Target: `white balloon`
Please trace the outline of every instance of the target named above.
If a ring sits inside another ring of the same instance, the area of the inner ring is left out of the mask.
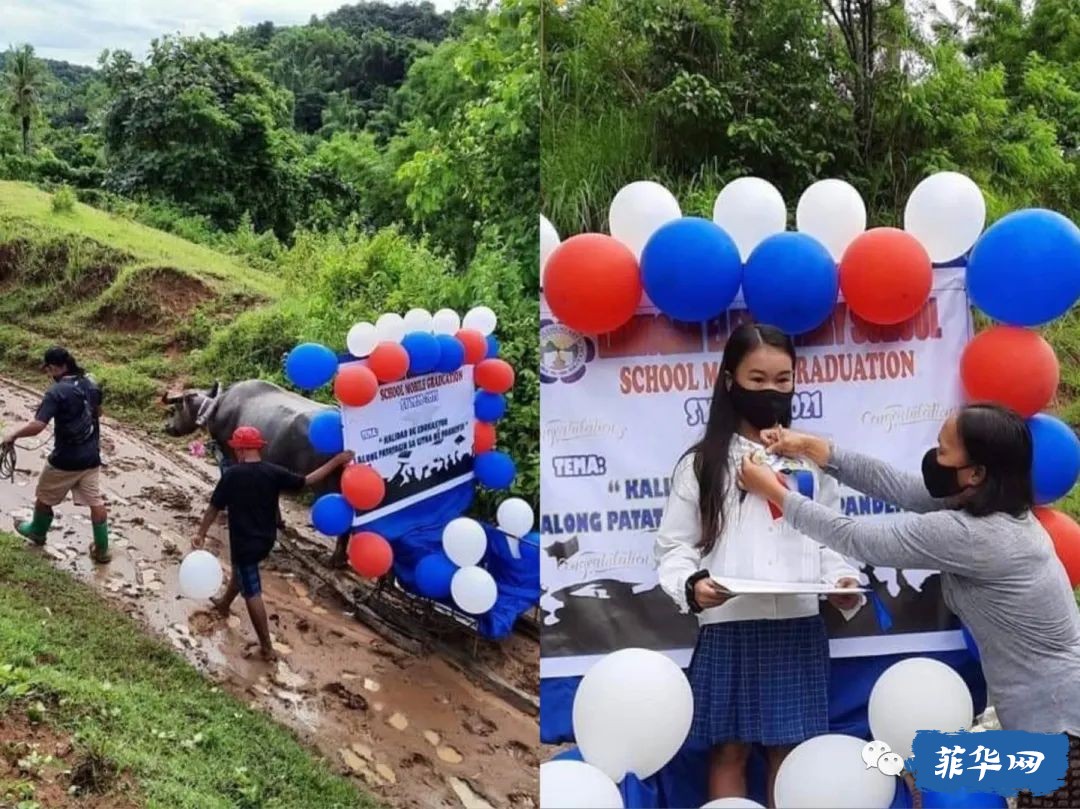
[[[913,191],[906,204],[904,216],[904,229],[918,239],[934,263],[948,262],[962,256],[976,241],[983,230],[986,218],[985,200],[978,186],[968,176],[955,172],[940,172],[922,180]]]
[[[439,310],[434,314],[432,324],[434,333],[438,335],[454,335],[461,327],[461,320],[459,315],[452,309],[445,308]]]
[[[630,772],[641,778],[648,778],[669,762],[685,742],[690,729],[693,716],[693,698],[686,675],[675,663],[660,653],[631,647],[607,655],[587,671],[578,688],[573,705],[573,731],[583,758],[618,784]]]
[[[205,550],[195,550],[188,554],[181,563],[179,574],[179,591],[182,596],[200,600],[209,598],[217,592],[223,582],[223,572],[219,561],[214,555]]]
[[[533,509],[525,500],[518,498],[511,498],[502,502],[497,509],[497,524],[500,529],[513,537],[522,537],[531,532],[534,524],[535,517]]]
[[[765,809],[764,806],[754,801],[744,798],[735,798],[733,797],[714,800],[702,806],[701,809]]]
[[[869,697],[868,714],[870,729],[874,739],[884,742],[904,759],[911,758],[911,748],[917,729],[950,732],[969,729],[974,721],[972,696],[964,680],[952,668],[932,658],[916,657],[900,661],[884,671],[875,684]]]
[[[540,268],[541,278],[547,262],[551,255],[561,242],[560,238],[556,230],[550,221],[542,215],[540,215],[540,228],[539,233],[540,255]]]
[[[609,208],[609,229],[612,236],[626,246],[638,257],[651,236],[663,225],[682,216],[679,203],[669,190],[658,183],[650,181],[638,181],[623,187],[615,196]]]
[[[442,537],[442,542],[445,553],[458,567],[467,567],[475,565],[482,559],[487,548],[487,538],[483,527],[475,520],[463,517],[452,520],[445,526]]]
[[[498,594],[497,584],[489,572],[480,567],[470,566],[459,569],[454,575],[451,582],[451,594],[454,601],[462,611],[472,615],[480,615],[489,612],[496,602]]]
[[[414,332],[432,332],[433,326],[433,317],[431,313],[424,309],[420,308],[415,308],[408,311],[403,319],[406,334]]]
[[[376,322],[376,331],[379,342],[391,342],[400,343],[405,334],[405,323],[403,318],[399,315],[395,313],[385,313],[378,318]]]
[[[497,324],[497,317],[493,310],[485,306],[477,306],[467,312],[463,320],[463,328],[470,329],[478,331],[485,336],[491,335],[495,331]]]
[[[837,179],[826,179],[814,183],[804,191],[798,203],[796,211],[796,226],[798,231],[808,234],[823,244],[834,259],[839,261],[848,245],[866,229],[867,217],[865,205],[858,191],[847,182]]]
[[[785,758],[778,771],[775,784],[775,804],[780,809],[886,809],[893,801],[896,788],[896,778],[882,774],[879,770],[865,767],[861,756],[864,740],[841,734],[827,734],[812,738],[800,744]]]
[[[787,219],[786,207],[780,192],[770,183],[757,177],[743,177],[733,181],[721,190],[714,204],[713,219],[735,242],[742,258],[744,262],[756,246],[767,237],[785,231]]]
[[[624,805],[617,785],[600,770],[584,762],[572,761],[549,761],[540,766],[540,809],[623,809]]]
[[[349,352],[356,357],[366,357],[372,352],[379,341],[377,327],[369,322],[361,322],[356,324],[349,330],[346,341]]]

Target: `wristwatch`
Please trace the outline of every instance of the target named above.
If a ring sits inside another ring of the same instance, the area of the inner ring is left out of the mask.
[[[688,577],[685,586],[685,598],[691,612],[695,614],[702,612],[703,608],[697,603],[694,591],[697,582],[709,577],[710,573],[706,570],[700,570]]]

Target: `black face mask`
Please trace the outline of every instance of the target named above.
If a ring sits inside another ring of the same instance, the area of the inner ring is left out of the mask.
[[[970,466],[952,467],[941,465],[937,459],[937,452],[936,448],[931,448],[924,456],[922,463],[922,471],[924,483],[929,494],[933,497],[938,499],[951,497],[959,494],[967,488],[959,482],[958,472]]]
[[[756,429],[761,430],[779,425],[787,427],[791,422],[793,392],[784,392],[773,389],[747,390],[734,381],[729,391],[732,406],[736,413],[743,418]]]

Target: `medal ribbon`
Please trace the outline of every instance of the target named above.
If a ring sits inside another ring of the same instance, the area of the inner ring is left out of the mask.
[[[811,471],[802,469],[786,470],[776,473],[779,482],[790,490],[795,491],[812,500],[814,496],[814,477]],[[770,513],[774,521],[782,517],[782,509],[769,501]]]

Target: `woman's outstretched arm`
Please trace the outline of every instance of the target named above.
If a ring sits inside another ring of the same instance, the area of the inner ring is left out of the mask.
[[[838,448],[825,439],[796,431],[776,429],[763,432],[762,436],[770,452],[786,456],[807,458],[851,488],[909,511],[923,513],[949,508],[949,501],[931,498],[920,476],[899,470],[889,464],[871,457]]]
[[[985,561],[977,555],[977,543],[973,542],[961,512],[941,511],[924,514],[897,515],[885,520],[860,520],[837,513],[794,492],[788,492],[783,500],[783,518],[800,532],[847,556],[853,557],[875,566],[945,571],[968,576],[977,576]]]

